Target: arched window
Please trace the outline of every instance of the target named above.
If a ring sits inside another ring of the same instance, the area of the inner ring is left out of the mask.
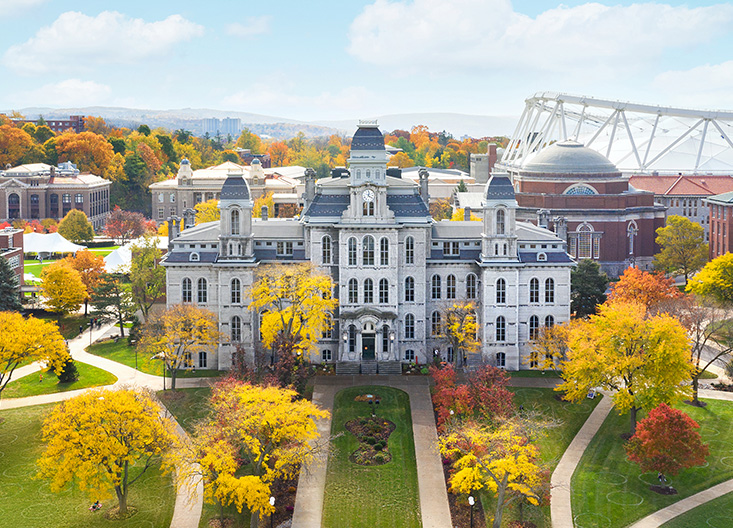
[[[506,357],[506,356],[504,352],[500,352],[496,354],[496,367],[499,368],[505,368],[506,364],[505,365]]]
[[[363,265],[368,266],[373,266],[374,264],[375,243],[374,238],[370,235],[366,235],[363,240]]]
[[[529,286],[529,303],[539,303],[539,280],[536,278],[531,278]]]
[[[356,350],[356,328],[353,324],[349,326],[348,339],[349,352],[353,354]]]
[[[496,325],[496,331],[495,336],[497,342],[502,342],[506,341],[506,319],[502,316],[498,316],[495,323]]]
[[[415,360],[415,354],[414,350],[410,349],[406,350],[405,351],[405,360],[407,361],[414,362]]]
[[[548,278],[545,282],[545,303],[554,303],[555,295],[555,290],[554,279]]]
[[[241,342],[241,318],[238,316],[233,316],[231,320],[231,342]]]
[[[389,266],[389,242],[387,238],[383,237],[380,241],[380,266]]]
[[[188,303],[192,302],[192,281],[188,278],[184,278],[182,282],[182,303]]]
[[[332,241],[330,236],[327,235],[322,237],[322,264],[332,264]]]
[[[577,257],[587,259],[592,257],[592,226],[585,224],[578,227],[578,234]]]
[[[231,304],[241,304],[241,282],[238,278],[234,278],[231,282]]]
[[[438,275],[433,275],[431,279],[431,299],[438,300],[436,299],[441,299],[441,277]]]
[[[406,264],[414,264],[414,239],[412,236],[408,236],[405,240],[405,260]]]
[[[446,299],[456,299],[456,279],[455,275],[449,274],[446,279]]]
[[[379,304],[389,304],[389,284],[387,279],[385,278],[379,280]]]
[[[405,302],[414,302],[415,298],[415,282],[413,277],[406,277],[405,282]]]
[[[327,362],[332,361],[332,352],[330,349],[326,349],[322,351],[322,361]]]
[[[547,315],[549,316],[546,316],[544,325],[548,328],[552,328],[554,325],[554,317],[551,315]]]
[[[539,319],[536,315],[532,315],[529,320],[529,339],[532,340],[536,339],[538,337],[539,325]]]
[[[208,302],[207,282],[205,278],[199,278],[197,282],[197,302],[200,304],[204,304]]]
[[[19,195],[15,193],[11,193],[8,197],[8,217],[11,219],[15,219],[20,218],[20,199]],[[63,196],[68,196],[67,194]]]
[[[233,209],[230,214],[230,231],[232,235],[240,235],[240,213],[238,209]]]
[[[629,223],[627,230],[627,235],[629,243],[629,254],[632,255],[634,254],[634,244],[636,236],[638,232],[638,229],[634,221]]]
[[[505,212],[502,208],[496,211],[496,233],[499,235],[505,235]]]
[[[390,329],[388,325],[383,325],[382,330],[382,352],[384,353],[388,353],[389,351],[389,337]]]
[[[356,238],[352,237],[348,239],[348,266],[357,266],[357,243]]]
[[[434,338],[438,336],[442,333],[441,326],[441,316],[439,312],[436,311],[432,313],[431,320],[431,334]]]
[[[373,283],[372,279],[368,278],[364,280],[363,293],[363,301],[366,305],[374,302],[374,290]]]
[[[408,313],[405,317],[404,330],[406,340],[407,339],[415,339],[415,318],[413,314]]]
[[[506,304],[506,282],[504,278],[499,278],[496,283],[496,304]]]
[[[466,297],[469,299],[475,299],[477,296],[477,277],[474,273],[469,273],[466,278]]]
[[[358,304],[358,284],[356,278],[351,278],[348,283],[348,302],[351,304]]]

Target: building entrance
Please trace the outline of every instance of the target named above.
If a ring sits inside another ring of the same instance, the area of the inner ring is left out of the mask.
[[[362,353],[362,360],[375,360],[375,334],[362,334],[362,344],[363,348]]]

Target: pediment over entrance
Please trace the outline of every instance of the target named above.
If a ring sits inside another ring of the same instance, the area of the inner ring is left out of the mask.
[[[384,310],[371,306],[364,306],[351,310],[346,310],[342,309],[340,315],[341,319],[358,319],[362,317],[370,315],[382,320],[387,319],[393,319],[397,317],[397,312],[390,310]]]

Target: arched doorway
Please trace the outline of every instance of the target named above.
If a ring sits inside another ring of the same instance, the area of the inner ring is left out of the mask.
[[[376,333],[374,324],[371,322],[365,322],[362,331],[362,360],[375,360],[376,358],[375,350],[376,344]]]
[[[15,193],[11,193],[8,197],[8,218],[12,220],[20,218],[20,200],[19,195]]]

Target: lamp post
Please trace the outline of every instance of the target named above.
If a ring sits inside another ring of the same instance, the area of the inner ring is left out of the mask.
[[[396,335],[394,330],[391,330],[389,334],[390,347],[391,349],[390,351],[393,355],[394,353],[394,343]]]
[[[275,503],[275,499],[276,500],[274,496],[271,496],[269,500],[270,505],[274,508]],[[275,512],[273,509],[273,511],[270,515],[270,520],[271,528],[273,528],[273,521]]]
[[[475,502],[474,496],[470,496],[469,495],[468,500],[470,507],[470,528],[473,528],[473,509]]]

